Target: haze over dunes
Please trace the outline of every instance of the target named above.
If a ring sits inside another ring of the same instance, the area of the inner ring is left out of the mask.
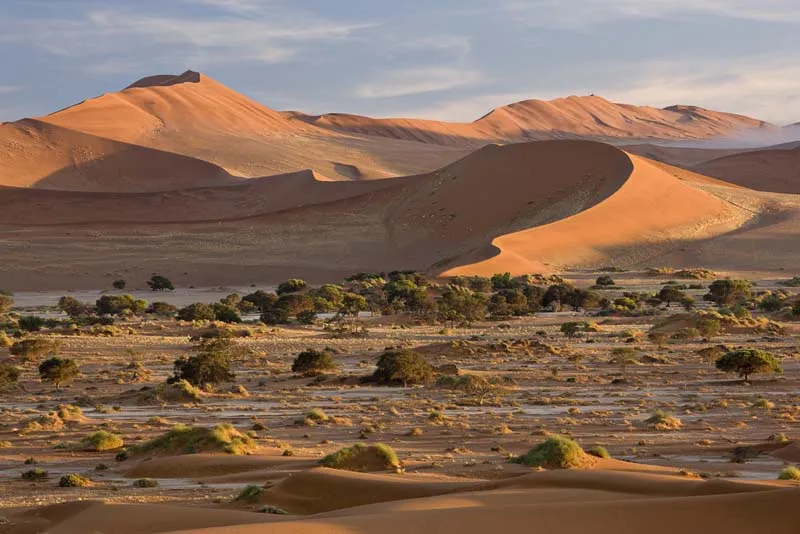
[[[108,247],[124,250],[130,264],[123,269],[181,271],[187,284],[253,283],[295,275],[323,278],[360,271],[408,268],[451,274],[520,273],[605,265],[640,266],[667,258],[678,265],[701,259],[732,270],[745,265],[756,244],[745,236],[780,229],[781,235],[795,235],[799,210],[794,196],[754,194],[738,186],[776,193],[794,193],[796,149],[787,144],[775,150],[687,147],[667,143],[741,135],[781,135],[784,130],[760,120],[683,105],[662,109],[615,104],[596,96],[526,101],[499,108],[470,124],[411,119],[377,119],[339,114],[315,116],[271,110],[201,74],[191,71],[178,76],[162,75],[143,78],[118,93],[106,94],[38,119],[27,119],[0,125],[0,222],[6,230],[8,254],[0,273],[11,287],[95,285],[121,272],[119,263],[107,260]],[[798,248],[791,239],[784,250],[772,255],[774,270],[791,266]],[[599,141],[632,143],[625,150],[685,167],[696,173],[654,163]],[[718,258],[706,257],[718,239],[730,239],[739,236]]]

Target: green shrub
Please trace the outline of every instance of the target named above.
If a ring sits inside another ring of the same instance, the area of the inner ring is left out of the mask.
[[[61,477],[59,483],[59,487],[85,487],[91,485],[91,480],[83,476],[78,474],[72,473]]]
[[[36,481],[45,480],[49,478],[49,472],[41,468],[35,468],[21,473],[21,479],[31,481]]]
[[[532,467],[541,467],[553,469],[579,467],[585,463],[587,455],[577,442],[568,438],[561,436],[551,436],[546,440],[530,450],[525,454],[513,460],[516,463]]]
[[[292,365],[292,372],[301,374],[308,377],[316,376],[325,372],[336,370],[338,367],[332,353],[328,351],[320,351],[309,349],[298,354]]]
[[[21,373],[16,367],[9,363],[0,363],[0,391],[11,388],[17,385]]]
[[[800,468],[793,466],[787,466],[779,472],[778,480],[785,480],[800,481]]]
[[[94,432],[82,440],[79,449],[85,451],[98,452],[117,449],[123,447],[124,443],[120,437],[112,433],[105,430],[99,430]]]
[[[280,515],[288,515],[287,511],[281,508],[274,506],[268,505],[260,509],[261,513]]]
[[[146,443],[136,449],[140,452],[164,452],[182,454],[193,454],[203,452],[223,452],[236,455],[250,454],[256,447],[254,441],[248,436],[238,431],[231,424],[221,424],[214,427],[195,427],[183,425],[176,425],[165,434]]]
[[[257,502],[264,490],[264,488],[260,486],[254,485],[249,485],[242,489],[235,499],[236,501]]]
[[[375,471],[400,468],[400,463],[394,451],[388,446],[383,444],[367,445],[360,443],[341,449],[322,458],[319,463],[325,467],[354,471]]]

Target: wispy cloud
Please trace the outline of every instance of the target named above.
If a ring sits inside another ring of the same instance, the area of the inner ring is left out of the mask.
[[[306,13],[283,9],[266,14],[262,11],[255,16],[238,16],[234,14],[219,16],[193,14],[181,17],[156,14],[147,14],[124,8],[103,8],[90,10],[76,18],[58,18],[9,21],[5,24],[0,20],[0,43],[28,43],[56,55],[88,58],[114,56],[142,59],[154,59],[141,51],[157,47],[157,59],[187,64],[192,59],[204,61],[208,64],[221,62],[223,57],[228,64],[247,62],[262,63],[278,63],[297,56],[304,43],[333,41],[347,39],[357,31],[374,26],[368,22],[343,22],[330,20]],[[204,0],[204,3],[243,9],[256,5],[255,0]],[[97,71],[109,70],[102,66],[89,68]]]
[[[509,14],[513,19],[526,24],[539,27],[584,27],[615,20],[632,18],[649,19],[682,17],[701,14],[755,21],[783,23],[800,22],[800,4],[795,0],[592,0],[571,0],[567,2],[560,0],[474,0],[486,11]]]
[[[387,72],[384,76],[377,80],[360,85],[356,88],[355,95],[361,98],[390,98],[423,94],[442,91],[473,84],[482,81],[483,77],[480,72],[473,70],[464,70],[455,68],[429,67],[431,68],[407,69]]]

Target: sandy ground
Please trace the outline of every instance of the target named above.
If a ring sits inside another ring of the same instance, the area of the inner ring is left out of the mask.
[[[717,336],[708,343],[672,341],[660,348],[640,337],[638,361],[628,366],[628,384],[610,384],[622,374],[618,365],[608,363],[610,351],[649,329],[655,318],[614,318],[599,321],[600,331],[572,341],[557,331],[563,321],[576,319],[570,312],[448,330],[425,326],[399,327],[392,318],[371,318],[365,339],[335,339],[319,327],[268,328],[244,325],[252,336],[240,339],[255,355],[235,364],[236,380],[249,394],[232,394],[227,383],[203,394],[200,402],[143,404],[141,388],[160,384],[171,372],[171,360],[192,350],[187,336],[197,330],[171,322],[129,322],[113,337],[62,336],[63,354],[81,363],[82,377],[60,391],[37,381],[33,364],[25,366],[21,391],[0,394],[0,495],[0,533],[154,532],[342,532],[447,531],[482,532],[492,526],[554,528],[567,533],[585,532],[590,525],[599,532],[757,532],[796,532],[793,506],[800,490],[796,484],[775,480],[783,466],[800,462],[798,444],[769,441],[780,432],[796,440],[800,413],[797,325],[786,322],[787,335],[767,336],[744,332]],[[214,454],[134,457],[124,462],[114,462],[115,452],[77,452],[73,446],[91,431],[104,427],[134,445],[162,433],[173,424],[213,425],[224,422],[253,432],[260,450],[249,456]],[[369,374],[384,346],[417,346],[434,365],[453,364],[463,373],[505,377],[508,385],[481,403],[474,398],[436,386],[398,388],[360,385],[357,378]],[[695,352],[710,343],[765,348],[783,357],[784,373],[777,377],[758,377],[748,387],[715,370]],[[537,471],[507,462],[508,454],[522,454],[550,433],[569,435],[587,448],[603,444],[614,459],[596,459],[578,470]],[[404,464],[404,473],[350,473],[316,467],[320,456],[356,442],[390,444]],[[320,383],[292,375],[289,368],[296,353],[307,348],[334,347],[341,370]],[[58,430],[25,431],[26,421],[66,403],[81,405],[84,418]],[[117,375],[133,357],[153,373],[146,382],[122,383]],[[683,422],[680,430],[659,430],[644,422],[657,408],[669,411]],[[94,484],[87,488],[57,488],[58,477],[72,472],[88,474]],[[652,290],[656,282],[630,274],[614,275],[626,290]],[[233,500],[248,483],[265,487],[254,503]],[[313,408],[322,409],[333,421],[322,424],[297,424]],[[32,467],[47,469],[51,478],[38,482],[23,481],[19,473]],[[158,488],[134,488],[132,481],[145,476],[158,480]],[[265,506],[280,507],[290,515],[258,514]],[[747,452],[740,463],[731,462],[736,447]],[[35,467],[22,463],[32,456]]]

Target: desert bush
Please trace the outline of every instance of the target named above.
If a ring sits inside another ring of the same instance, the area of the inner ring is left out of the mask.
[[[248,454],[256,448],[255,443],[251,437],[238,431],[231,424],[221,424],[214,427],[195,427],[184,425],[176,425],[166,433],[136,448],[137,452],[163,452],[183,454],[193,454],[203,452],[223,452],[235,455],[241,455]]]
[[[722,330],[722,323],[717,319],[709,317],[705,317],[698,320],[696,326],[701,335],[705,338],[710,338],[719,334]]]
[[[68,296],[62,296],[59,300],[57,306],[61,311],[73,318],[92,314],[95,312],[95,308],[90,305],[80,301],[74,297]]]
[[[649,418],[645,420],[645,423],[651,425],[654,429],[663,431],[666,430],[679,430],[682,426],[681,421],[676,417],[660,409],[654,412]]]
[[[56,357],[52,357],[42,362],[38,368],[39,374],[42,381],[51,382],[55,385],[57,390],[62,384],[71,382],[79,373],[79,366],[71,359],[64,359]]]
[[[28,332],[38,332],[45,326],[47,322],[44,318],[32,315],[24,316],[18,319],[18,325],[21,330]]]
[[[146,313],[155,315],[163,317],[174,317],[177,312],[177,307],[171,304],[164,302],[157,301],[152,303],[146,310]]]
[[[240,491],[240,492],[234,500],[239,501],[243,501],[252,503],[257,502],[264,490],[264,488],[260,486],[254,485],[248,485]]]
[[[605,447],[599,446],[595,446],[587,451],[588,454],[599,458],[608,459],[612,458],[610,454]]]
[[[123,279],[117,279],[112,282],[112,287],[115,289],[120,290],[124,290],[127,284],[125,280]]]
[[[184,380],[195,386],[231,381],[235,378],[231,365],[232,358],[238,354],[240,348],[233,340],[226,338],[219,338],[202,341],[197,354],[193,356],[177,358],[174,363],[174,375],[169,380],[173,382]]]
[[[89,435],[80,442],[79,449],[84,451],[97,452],[112,450],[121,448],[124,444],[123,440],[118,436],[105,430],[98,430]]]
[[[463,392],[467,395],[472,397],[477,401],[478,405],[483,405],[486,398],[492,395],[496,395],[502,391],[500,381],[494,378],[490,379],[482,376],[474,375],[469,375],[460,376],[448,376],[440,378],[437,384],[452,389]]]
[[[354,471],[374,471],[400,468],[400,463],[394,451],[388,446],[383,444],[367,445],[359,443],[330,454],[321,459],[319,463],[325,467]]]
[[[512,460],[513,462],[532,467],[541,467],[553,469],[558,468],[564,468],[579,467],[585,463],[587,455],[577,442],[568,438],[561,436],[552,436],[535,447],[531,449],[527,453]]]
[[[285,294],[294,293],[303,290],[307,286],[306,282],[300,279],[290,279],[280,284],[277,288],[276,293],[280,296]]]
[[[305,421],[309,421],[313,423],[322,423],[327,422],[330,418],[321,408],[315,408],[308,411],[305,416]]]
[[[800,468],[793,466],[788,466],[783,468],[779,474],[778,477],[779,480],[783,480],[800,481]]]
[[[147,308],[147,304],[146,300],[136,299],[132,295],[104,295],[97,300],[95,304],[96,312],[101,315],[123,315],[127,314],[138,315],[142,314]]]
[[[17,385],[21,373],[15,366],[9,363],[0,363],[0,391],[6,390],[12,388]]]
[[[777,373],[782,372],[782,367],[780,362],[776,356],[769,352],[758,349],[740,349],[724,353],[716,362],[716,368],[724,372],[730,372],[737,373],[747,383],[751,374],[772,372]]]
[[[751,297],[751,290],[752,284],[746,280],[723,279],[714,281],[709,287],[709,292],[704,297],[705,300],[714,302],[718,305],[729,305],[743,302]]]
[[[6,314],[10,310],[14,303],[14,299],[12,294],[4,290],[0,289],[0,314]]]
[[[21,479],[29,481],[38,481],[45,480],[49,478],[49,472],[41,468],[34,468],[21,473]]]
[[[91,480],[79,474],[73,473],[61,477],[59,483],[59,487],[85,487],[91,485]]]
[[[602,287],[611,287],[616,285],[616,284],[612,277],[608,275],[602,275],[596,279],[595,285]]]
[[[292,372],[301,374],[308,377],[320,375],[327,371],[335,371],[338,367],[332,353],[328,351],[320,351],[309,349],[300,353],[295,359],[291,368]]]
[[[147,283],[152,291],[171,291],[175,289],[171,281],[167,278],[163,276],[159,275],[153,275]]]
[[[402,384],[404,388],[411,384],[418,384],[427,382],[433,379],[435,374],[433,367],[429,364],[421,354],[410,350],[386,350],[379,359],[376,370],[372,376],[372,380],[384,384]]]
[[[185,321],[200,321],[204,320],[208,321],[212,321],[216,319],[216,313],[213,307],[210,305],[202,303],[194,303],[181,308],[177,313],[177,319]]]

